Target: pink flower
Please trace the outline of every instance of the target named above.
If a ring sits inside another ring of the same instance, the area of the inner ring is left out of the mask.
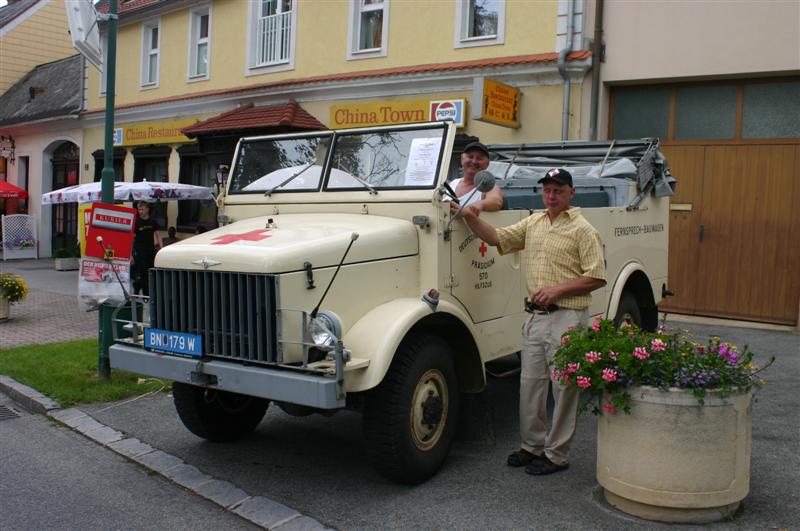
[[[585,354],[585,359],[591,363],[594,363],[600,360],[601,354],[598,352],[594,351],[590,351],[586,353]]]
[[[596,318],[593,324],[592,323],[591,329],[595,331],[599,331],[601,327],[600,324],[601,322],[599,318],[597,320]]]
[[[557,369],[553,368],[551,371],[550,376],[552,380],[557,380],[559,377],[559,373]]]
[[[634,357],[641,360],[645,360],[649,358],[650,356],[649,352],[643,347],[636,347],[633,352]]]
[[[566,373],[571,374],[577,372],[580,368],[580,363],[574,362],[569,362],[567,366]]]
[[[665,351],[666,347],[666,343],[662,340],[658,338],[656,338],[651,341],[651,348],[653,352]]]
[[[568,335],[564,335],[561,339],[561,345],[564,345],[568,343],[570,339],[570,336]]]
[[[607,368],[602,371],[602,379],[608,382],[612,382],[616,381],[617,377],[617,372],[612,369],[608,368]]]
[[[587,389],[592,386],[591,385],[591,377],[579,376],[576,378],[578,387],[582,388],[583,389]]]
[[[616,413],[617,409],[616,408],[613,404],[609,403],[604,403],[602,407],[603,407],[603,411],[611,414]]]
[[[616,361],[618,357],[618,353],[612,350],[611,349],[608,353],[609,358],[615,361]]]

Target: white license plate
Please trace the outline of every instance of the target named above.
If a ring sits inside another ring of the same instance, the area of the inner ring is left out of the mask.
[[[198,357],[202,357],[202,337],[197,335],[170,331],[154,328],[144,328],[144,345],[146,349],[164,351],[189,356]]]

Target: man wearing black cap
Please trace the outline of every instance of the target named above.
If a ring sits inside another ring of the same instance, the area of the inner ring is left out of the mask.
[[[568,468],[568,450],[575,431],[579,393],[573,388],[567,388],[551,377],[548,365],[560,343],[561,335],[570,327],[586,322],[592,292],[606,284],[602,244],[598,233],[581,214],[579,208],[570,206],[570,201],[575,192],[571,175],[566,169],[551,169],[539,180],[546,211],[534,214],[513,225],[497,229],[479,218],[479,212],[469,208],[463,210],[463,217],[473,232],[488,244],[496,246],[501,254],[523,250],[523,263],[529,295],[525,303],[528,314],[523,330],[523,345],[521,353],[520,412],[521,447],[508,457],[508,465],[518,467],[524,466],[527,473],[535,475],[551,474]],[[546,429],[546,405],[551,379],[555,402],[551,430]]]
[[[498,211],[502,208],[503,200],[502,192],[497,185],[487,193],[472,193],[475,188],[474,178],[476,174],[489,166],[489,152],[485,145],[477,141],[467,144],[461,156],[461,164],[464,176],[449,183],[459,200],[458,204],[452,202],[450,206],[453,212],[458,211],[460,205],[471,207],[479,212],[486,211]]]

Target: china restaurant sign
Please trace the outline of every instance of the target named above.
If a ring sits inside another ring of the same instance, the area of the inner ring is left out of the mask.
[[[369,126],[401,124],[429,121],[450,120],[460,127],[465,126],[465,111],[466,103],[464,99],[452,100],[413,100],[374,102],[345,105],[333,105],[330,110],[330,123],[332,129],[342,129]]]

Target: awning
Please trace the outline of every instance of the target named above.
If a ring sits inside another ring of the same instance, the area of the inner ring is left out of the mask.
[[[191,138],[202,135],[225,133],[245,130],[274,128],[280,130],[275,132],[290,130],[324,130],[328,128],[302,108],[295,101],[291,100],[284,104],[269,106],[256,106],[249,104],[224,113],[181,129],[183,134]]]
[[[27,198],[28,194],[25,190],[3,180],[0,180],[0,199],[22,199]]]

